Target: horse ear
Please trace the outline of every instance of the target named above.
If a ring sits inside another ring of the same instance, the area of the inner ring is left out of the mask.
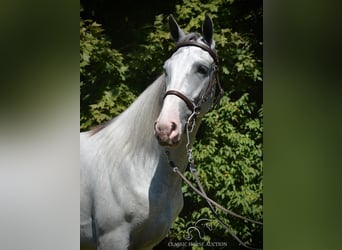
[[[176,21],[172,15],[172,13],[169,17],[169,27],[172,38],[177,42],[183,37],[185,36],[184,32],[181,30]]]
[[[204,39],[208,44],[210,46],[212,45],[213,39],[213,23],[210,17],[209,17],[207,13],[205,16],[205,19],[203,23],[202,30],[202,34]]]

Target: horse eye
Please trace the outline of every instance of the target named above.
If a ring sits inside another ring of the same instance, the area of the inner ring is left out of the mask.
[[[203,65],[199,65],[197,68],[197,72],[203,75],[207,75],[208,71],[208,67],[207,67]]]

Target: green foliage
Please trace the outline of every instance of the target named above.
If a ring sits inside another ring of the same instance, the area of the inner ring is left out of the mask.
[[[262,144],[263,115],[262,104],[262,35],[259,22],[262,17],[261,1],[251,1],[244,5],[245,1],[223,0],[184,0],[176,6],[174,15],[181,28],[188,32],[200,32],[205,13],[209,13],[214,22],[216,47],[220,60],[220,78],[226,92],[218,107],[204,117],[194,147],[194,156],[199,176],[209,196],[232,211],[253,219],[262,220],[263,187]],[[167,22],[167,16],[161,14],[156,16],[153,25],[141,27],[142,33],[148,33],[143,44],[126,50],[124,56],[118,51],[111,48],[111,44],[100,25],[92,21],[81,21],[81,130],[87,129],[91,126],[113,118],[125,109],[136,97],[135,92],[139,93],[161,73],[163,63],[168,57],[174,45],[170,38]],[[229,241],[229,249],[239,249],[238,244],[214,219],[204,200],[184,185],[183,190],[185,201],[184,209],[173,225],[165,242],[184,241],[188,229],[200,219],[207,218],[211,220],[211,231],[206,230],[203,237],[193,234],[194,238],[192,242]],[[248,223],[219,212],[220,216],[243,241],[254,247],[262,247],[262,227]],[[190,173],[186,173],[187,177],[194,181]],[[192,249],[202,249],[194,245]]]
[[[135,96],[128,86],[124,84],[126,71],[128,67],[123,63],[123,55],[110,47],[111,43],[105,36],[100,24],[90,20],[80,20],[80,83],[81,105],[81,130],[89,129],[92,126],[113,118],[125,109],[130,103],[134,101]]]
[[[262,71],[261,58],[257,58],[255,49],[260,49],[262,42],[258,40],[249,33],[240,33],[233,30],[230,26],[230,19],[236,18],[230,11],[233,7],[234,1],[220,0],[209,1],[189,0],[183,0],[181,4],[176,5],[176,11],[175,16],[182,29],[188,32],[200,32],[205,13],[209,13],[213,20],[215,29],[214,36],[216,43],[216,49],[219,55],[221,72],[220,77],[227,87],[240,95],[244,92],[250,92],[255,96],[261,96],[262,86]],[[144,27],[152,31],[147,35],[145,43],[127,53],[127,63],[130,69],[128,76],[128,81],[134,82],[134,88],[141,92],[161,71],[161,66],[170,54],[174,45],[170,37],[167,22],[167,16],[161,14],[156,16],[152,27]],[[247,12],[245,17],[248,21],[249,16],[258,14],[259,9],[254,13]]]
[[[107,90],[103,91],[103,94],[100,100],[96,103],[89,105],[89,109],[90,115],[87,119],[80,127],[86,129],[97,124],[100,124],[104,122],[112,119],[116,116],[123,112],[127,107],[127,106],[135,100],[135,96],[127,86],[127,85],[121,83],[121,84],[114,86],[111,90]]]
[[[164,62],[168,57],[172,48],[173,44],[170,39],[170,35],[165,17],[162,15],[157,15],[154,22],[153,27],[149,27],[150,31],[146,38],[146,42],[133,50],[127,53],[127,64],[129,65],[130,71],[127,77],[129,82],[133,82],[134,86],[132,86],[140,92],[148,86],[162,71],[162,66]]]

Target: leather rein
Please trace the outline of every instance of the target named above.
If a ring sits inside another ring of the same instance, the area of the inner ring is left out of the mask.
[[[166,157],[170,166],[174,172],[178,174],[198,195],[205,199],[211,211],[216,219],[227,231],[238,243],[247,249],[256,250],[261,250],[261,249],[250,246],[243,242],[218,215],[214,207],[218,208],[225,213],[245,221],[245,222],[249,222],[260,225],[263,225],[263,223],[243,216],[236,213],[224,207],[208,197],[198,176],[197,171],[195,167],[194,160],[192,153],[192,147],[190,141],[190,134],[195,126],[195,122],[192,117],[195,115],[195,111],[188,119],[186,127],[187,142],[186,146],[188,159],[188,167],[190,171],[193,175],[199,188],[199,189],[194,186],[189,179],[187,179],[183,173],[179,169],[176,165],[174,161],[170,158],[170,154],[168,150],[165,151]]]

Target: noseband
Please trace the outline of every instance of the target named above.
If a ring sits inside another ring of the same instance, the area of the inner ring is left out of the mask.
[[[165,93],[164,98],[169,95],[174,95],[178,97],[184,101],[189,109],[194,113],[198,114],[201,106],[208,98],[212,91],[215,86],[215,83],[217,83],[219,93],[215,96],[215,100],[213,106],[216,105],[222,96],[224,91],[223,90],[220,83],[218,76],[218,68],[219,60],[217,55],[210,47],[200,43],[188,41],[183,41],[185,42],[178,43],[177,46],[173,52],[174,54],[180,47],[193,46],[198,47],[204,50],[210,54],[210,55],[214,60],[214,64],[210,73],[211,75],[209,81],[208,87],[200,98],[198,102],[196,103],[180,92],[176,90],[170,90]]]

